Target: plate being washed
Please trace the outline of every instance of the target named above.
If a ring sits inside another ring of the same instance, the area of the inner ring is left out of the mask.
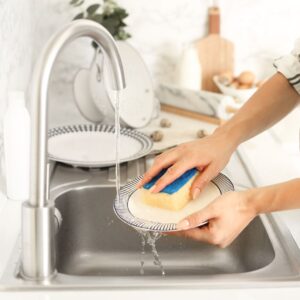
[[[233,191],[234,187],[233,184],[228,177],[220,173],[218,176],[213,179],[201,193],[197,199],[190,201],[181,211],[174,211],[153,207],[142,202],[141,191],[136,189],[136,185],[143,176],[138,177],[134,180],[130,182],[120,189],[120,199],[116,198],[114,204],[114,210],[116,214],[122,221],[131,226],[142,230],[164,232],[177,231],[176,224],[187,216],[200,210],[209,204],[219,196],[229,191]],[[198,225],[201,226],[207,224],[207,221]]]
[[[89,167],[93,168],[106,167],[115,165],[116,148],[115,131],[115,126],[111,125],[100,124],[96,125],[92,124],[84,124],[80,125],[72,125],[55,128],[49,130],[48,149],[50,159],[79,167]],[[146,155],[151,151],[153,143],[149,137],[140,132],[126,128],[120,128],[120,162],[126,162],[137,159]]]

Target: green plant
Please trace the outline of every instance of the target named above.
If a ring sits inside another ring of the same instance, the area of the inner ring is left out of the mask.
[[[126,10],[118,5],[115,0],[101,0],[103,1],[98,1],[99,3],[92,4],[75,16],[72,20],[83,19],[87,19],[92,20],[104,26],[111,34],[116,40],[125,40],[131,37],[131,36],[126,30],[127,25],[124,20],[129,16]],[[70,3],[73,7],[79,7],[83,5],[85,0],[71,0]],[[97,44],[93,43],[93,47],[97,48]]]

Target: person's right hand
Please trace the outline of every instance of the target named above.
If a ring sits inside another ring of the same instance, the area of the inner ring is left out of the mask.
[[[209,243],[218,246],[222,248],[226,247],[232,243],[242,231],[253,219],[258,213],[256,199],[265,201],[264,197],[259,196],[260,198],[256,197],[261,194],[261,189],[257,189],[255,190],[248,190],[240,192],[228,192],[221,195],[208,205],[199,211],[187,217],[176,225],[179,231],[166,233],[166,234],[190,238],[200,242],[200,241]],[[198,227],[201,223],[208,221],[208,224],[204,226]]]
[[[217,176],[219,172],[223,169],[228,162],[232,154],[236,150],[236,146],[225,134],[215,133],[212,135],[201,139],[186,143],[180,145],[163,153],[155,158],[154,163],[150,169],[145,173],[141,181],[138,183],[137,188],[141,187],[148,182],[163,169],[168,168],[167,172],[158,180],[152,190],[153,193],[157,193],[163,189],[169,184],[175,180],[188,170],[195,167],[200,171],[197,177],[194,181],[191,188],[191,193],[193,198],[196,198],[210,180]]]

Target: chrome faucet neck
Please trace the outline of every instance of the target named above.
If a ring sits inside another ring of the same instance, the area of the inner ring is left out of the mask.
[[[64,27],[52,36],[41,53],[34,70],[30,94],[31,100],[31,160],[30,197],[29,201],[23,203],[22,216],[22,244],[21,273],[24,278],[35,280],[42,280],[51,277],[55,272],[54,211],[54,204],[49,202],[48,149],[48,87],[52,69],[58,55],[64,46],[76,39],[82,37],[89,37],[96,41],[107,59],[108,64],[111,70],[112,78],[112,87],[117,90],[125,89],[125,82],[123,69],[121,59],[116,45],[113,38],[107,30],[95,22],[87,20],[80,20],[72,22]]]
[[[32,82],[31,95],[32,141],[31,164],[31,180],[30,197],[29,201],[31,205],[41,207],[45,206],[48,196],[47,162],[48,158],[47,144],[48,124],[47,107],[48,87],[52,69],[58,55],[65,45],[78,38],[83,37],[90,37],[96,41],[106,57],[112,72],[112,84],[114,89],[119,90],[123,89],[125,86],[124,74],[120,57],[114,40],[107,30],[95,22],[87,20],[78,20],[67,25],[57,32],[48,42],[41,54],[34,70]]]

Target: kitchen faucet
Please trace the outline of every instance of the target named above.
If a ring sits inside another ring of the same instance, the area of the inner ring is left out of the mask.
[[[34,70],[31,85],[30,96],[31,104],[31,143],[30,196],[29,200],[24,202],[22,208],[22,248],[20,274],[23,278],[29,280],[48,280],[56,274],[55,247],[54,202],[49,200],[49,166],[48,157],[48,87],[52,69],[58,55],[63,47],[70,42],[81,37],[90,37],[98,44],[108,61],[112,76],[112,87],[116,90],[121,90],[125,88],[125,81],[122,63],[119,53],[113,38],[105,28],[95,22],[87,20],[78,20],[70,23],[57,32],[48,42],[40,55]]]

